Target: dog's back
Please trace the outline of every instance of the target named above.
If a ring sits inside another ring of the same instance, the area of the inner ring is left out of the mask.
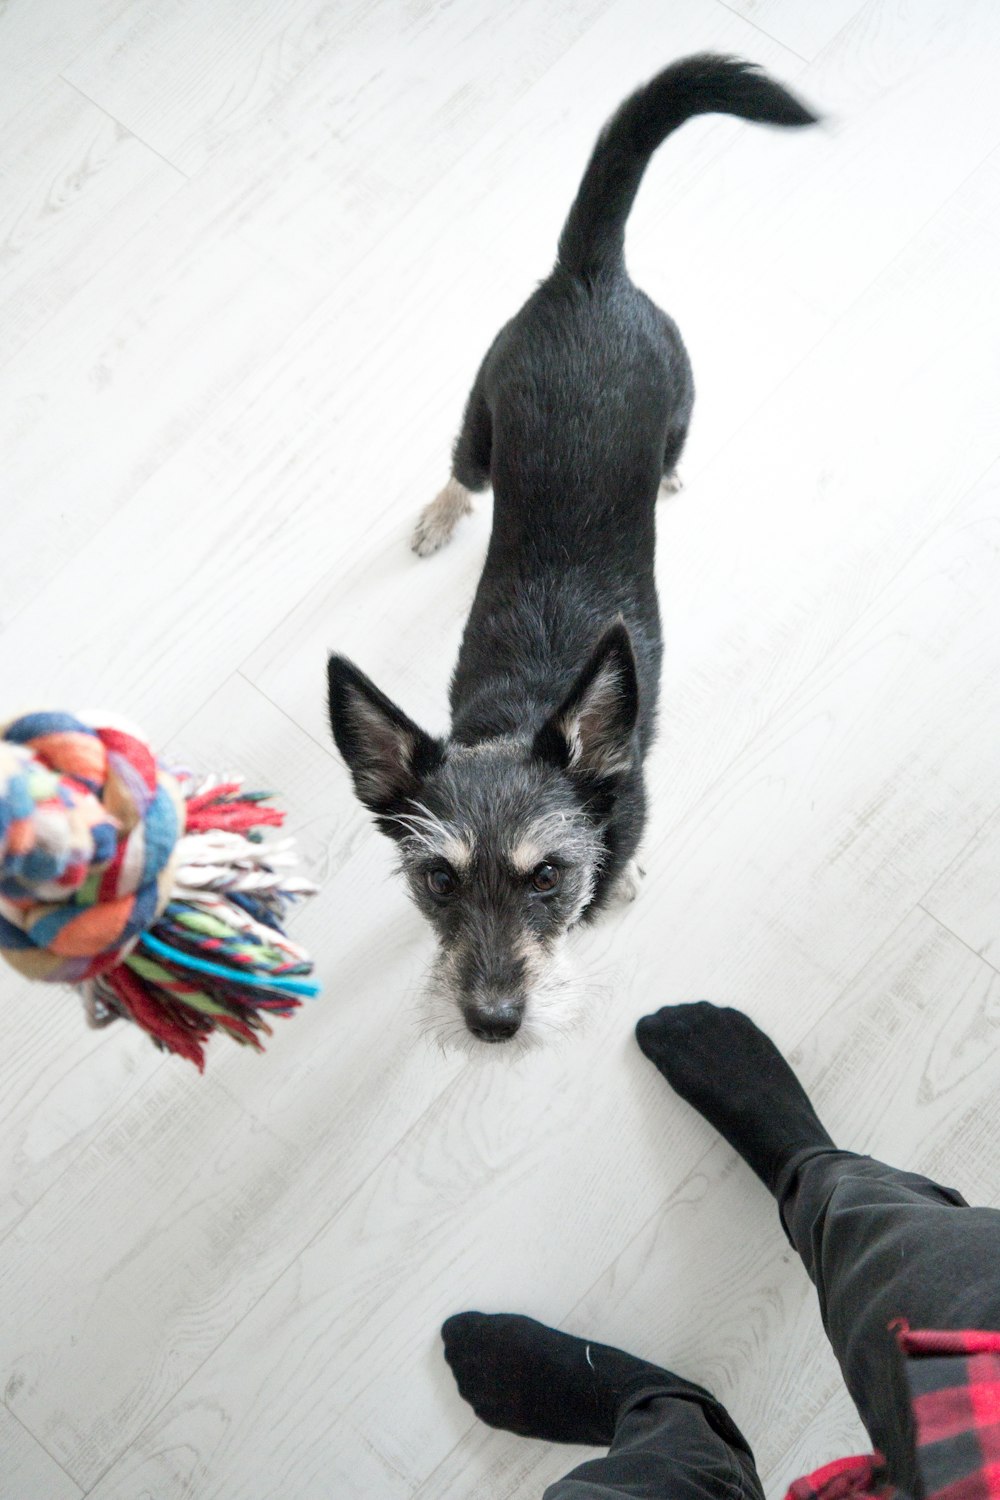
[[[597,636],[620,614],[632,637],[640,683],[639,737],[644,752],[652,731],[661,651],[654,579],[655,499],[662,480],[673,474],[685,440],[695,393],[690,365],[675,323],[630,282],[624,263],[624,227],[648,160],[665,137],[694,114],[720,112],[781,125],[806,125],[815,117],[780,86],[743,61],[706,55],[688,58],[665,70],[623,104],[601,134],[562,232],[556,268],[495,340],[477,376],[455,452],[454,477],[470,491],[493,484],[494,516],[490,546],[451,688],[454,733],[468,741],[523,726],[526,709],[540,720],[564,695]]]

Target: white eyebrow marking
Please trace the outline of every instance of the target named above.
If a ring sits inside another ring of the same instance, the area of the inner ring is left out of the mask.
[[[414,811],[394,815],[396,821],[406,829],[407,840],[419,845],[427,854],[440,856],[459,869],[467,869],[473,857],[475,842],[472,832],[459,830],[433,813],[423,803],[413,802]]]
[[[534,839],[529,838],[516,845],[508,851],[508,857],[515,870],[519,873],[527,875],[542,861],[545,852],[544,847]]]
[[[471,865],[474,845],[471,837],[452,835],[441,843],[439,851],[446,860],[457,870],[464,871]]]
[[[528,874],[563,842],[571,832],[570,819],[565,811],[555,810],[543,815],[533,822],[522,826],[519,832],[519,841],[508,846],[506,853],[510,862],[519,873]]]

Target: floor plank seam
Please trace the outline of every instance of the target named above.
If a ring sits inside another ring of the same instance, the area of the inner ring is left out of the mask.
[[[937,915],[921,903],[918,903],[919,909],[940,928],[949,935],[981,963],[1000,978],[1000,968],[982,953],[975,948]]]
[[[79,1492],[81,1497],[85,1497],[86,1493],[78,1481],[55,1456],[50,1451],[42,1440],[30,1427],[10,1406],[8,1401],[4,1398],[3,1405],[10,1418],[18,1424],[29,1437],[46,1455],[55,1466],[60,1470]]]
[[[182,180],[180,187],[192,180],[192,174],[187,173],[176,163],[171,161],[150,142],[112,113],[107,107],[96,100],[64,73],[58,73],[58,78],[93,107],[98,110],[114,123],[118,129],[137,141],[147,150],[172,170],[179,175]]]
[[[0,1238],[0,1250],[15,1233],[61,1183],[94,1142],[88,1140],[20,1217]],[[132,1106],[137,1095],[145,1090],[159,1075],[168,1060],[165,1054],[148,1078],[139,1087],[134,1094],[127,1095],[114,1107],[106,1120],[102,1121],[102,1128],[109,1128],[120,1114]],[[104,1045],[112,1044],[114,1026],[108,1028],[108,1038]]]
[[[795,56],[805,67],[810,66],[812,60],[800,53],[786,41],[780,39],[760,25],[758,21],[736,9],[725,0],[716,0],[717,4],[744,23],[759,32],[775,45]]]
[[[147,230],[157,215],[182,192],[188,181],[182,174],[172,193],[164,199],[150,212],[149,216],[136,225],[116,246],[109,260],[95,267],[91,274],[82,281],[75,288],[70,302],[87,289],[128,246]],[[68,303],[54,306],[50,314],[33,327],[31,337],[32,341],[39,337],[51,324],[63,314]],[[23,346],[17,346],[0,358],[0,374],[13,364],[24,351]],[[2,623],[4,628],[15,620],[25,606],[22,605]],[[60,81],[66,83],[78,93],[76,87],[60,76]],[[145,149],[147,143],[139,142]],[[113,116],[106,117],[113,120]],[[172,168],[175,172],[179,169]]]
[[[252,691],[256,693],[299,733],[303,735],[309,742],[320,750],[336,765],[341,765],[339,756],[335,749],[331,735],[329,742],[319,739],[304,725],[297,720],[252,679],[246,673],[242,665],[233,675],[240,677]],[[318,686],[317,697],[322,693],[322,680],[318,677]]]
[[[971,833],[965,842],[941,871],[937,873],[920,898],[917,904],[922,906],[934,920],[939,921],[925,905],[931,897],[933,891],[950,873],[983,835],[984,831],[997,816],[1000,811],[1000,807],[994,809],[984,818],[982,823]]]

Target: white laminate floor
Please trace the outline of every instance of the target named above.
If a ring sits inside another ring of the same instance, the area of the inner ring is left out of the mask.
[[[981,1202],[1000,1202],[1000,7],[990,0],[160,0],[5,0],[0,18],[0,709],[104,704],[141,722],[165,753],[279,788],[321,893],[295,921],[325,980],[325,997],[279,1030],[263,1059],[216,1041],[204,1080],[124,1026],[88,1033],[74,998],[0,976],[0,1494],[7,1500],[532,1500],[580,1455],[483,1429],[457,1396],[439,1350],[439,1322],[463,1307],[519,1310],[669,1364],[715,1389],[754,1443],[769,1496],[807,1468],[865,1443],[822,1335],[811,1290],[758,1183],[637,1054],[631,1025],[666,1000],[708,997],[746,1008],[788,1050],[842,1142],[941,1176]],[[667,60],[701,48],[738,52],[764,64],[828,114],[822,130],[781,134],[718,118],[689,123],[652,164],[629,229],[632,275],[682,325],[700,390],[681,494],[661,506],[658,566],[667,643],[643,894],[573,944],[595,996],[581,1034],[516,1066],[439,1055],[413,1019],[430,939],[391,873],[392,853],[355,804],[324,724],[324,652],[347,650],[417,718],[443,729],[448,675],[489,532],[487,503],[437,557],[419,562],[406,545],[417,511],[441,484],[466,390],[488,340],[552,263],[557,233],[598,126],[623,95]]]

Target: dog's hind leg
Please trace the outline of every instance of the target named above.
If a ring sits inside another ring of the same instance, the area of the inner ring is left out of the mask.
[[[687,438],[687,425],[679,428],[672,428],[668,433],[665,444],[660,492],[661,496],[676,493],[682,488],[683,483],[676,469]]]
[[[662,475],[659,488],[661,496],[678,493],[683,486],[683,481],[677,471],[677,465],[683,446],[686,434],[682,434],[676,444],[668,443],[665,454]]]
[[[466,406],[461,429],[454,448],[451,478],[435,499],[422,511],[412,537],[411,547],[419,556],[430,556],[449,541],[459,520],[472,511],[472,494],[486,489],[489,485],[492,441],[492,420],[483,390],[483,367],[477,376]]]
[[[645,876],[645,871],[638,863],[637,859],[633,857],[621,872],[615,884],[610,898],[613,903],[632,903],[637,897],[641,888],[641,883]]]
[[[670,413],[664,437],[660,490],[661,496],[675,493],[683,487],[677,469],[687,438],[695,394],[690,362],[678,329],[673,320],[653,303],[646,299],[652,315],[654,328],[653,336],[658,339],[663,361],[663,375]]]

